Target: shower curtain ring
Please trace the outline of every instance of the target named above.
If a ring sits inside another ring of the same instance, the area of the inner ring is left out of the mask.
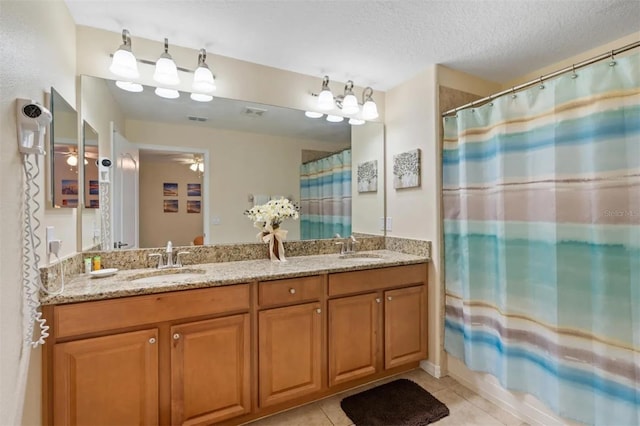
[[[489,100],[488,104],[489,106],[493,106],[494,105],[493,100],[493,96],[490,95],[488,98],[488,102]]]
[[[517,96],[515,91],[515,87],[512,87],[512,99],[515,99]]]
[[[540,85],[539,87],[541,90],[545,88],[545,87],[543,83],[543,78],[544,77],[540,76],[539,81],[540,81]]]
[[[578,76],[575,71],[575,64],[572,64],[572,74],[571,78],[574,79],[578,77]]]
[[[614,66],[616,65],[616,61],[614,59],[614,50],[612,50],[611,53],[611,60],[609,64],[609,66],[613,67]]]

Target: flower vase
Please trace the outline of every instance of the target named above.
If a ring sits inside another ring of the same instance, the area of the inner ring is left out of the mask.
[[[275,225],[272,232],[266,231],[262,231],[262,240],[268,244],[269,256],[272,261],[279,261],[283,262],[287,260],[284,255],[284,249],[283,240],[286,235],[287,231],[281,230]]]

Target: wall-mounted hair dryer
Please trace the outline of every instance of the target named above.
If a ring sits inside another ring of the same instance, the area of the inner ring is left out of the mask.
[[[52,120],[52,115],[50,111],[33,100],[18,98],[16,102],[17,126],[19,149],[21,153],[42,155],[45,153],[44,146],[44,135],[46,127]]]

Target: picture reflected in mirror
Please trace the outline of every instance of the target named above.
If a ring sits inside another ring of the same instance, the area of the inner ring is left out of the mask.
[[[288,240],[307,238],[331,238],[337,222],[343,231],[381,235],[379,218],[383,216],[384,189],[380,178],[377,190],[359,193],[357,189],[357,164],[375,160],[381,169],[383,164],[384,134],[382,123],[368,123],[358,126],[305,117],[304,111],[236,100],[215,98],[210,102],[194,102],[185,92],[177,99],[164,99],[155,95],[153,88],[145,86],[141,93],[130,93],[116,87],[114,81],[82,76],[83,117],[93,117],[91,123],[96,129],[108,128],[110,121],[130,146],[136,148],[139,159],[138,239],[140,247],[163,247],[169,239],[176,245],[189,245],[203,234],[205,244],[255,242],[258,231],[242,213],[265,199],[285,197],[301,206],[301,220],[283,222],[282,227],[288,231]],[[99,156],[110,156],[114,163],[111,174],[118,175],[118,154],[100,137]],[[338,155],[343,163],[331,172],[319,166]],[[176,183],[176,195],[164,196],[164,183]],[[341,187],[335,199],[328,198],[326,191],[332,187]],[[113,216],[118,217],[119,199],[112,198]],[[312,232],[305,232],[305,226],[315,227]],[[199,183],[200,196],[194,195]]]

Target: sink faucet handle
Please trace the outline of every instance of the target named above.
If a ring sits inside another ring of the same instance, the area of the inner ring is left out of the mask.
[[[163,257],[161,253],[152,253],[147,256],[150,258],[157,257],[158,259],[157,268],[161,268],[164,266],[163,263]]]
[[[351,251],[355,252],[356,250],[356,244],[360,243],[356,240],[355,236],[351,235],[349,238],[351,247]]]
[[[190,252],[186,251],[181,251],[177,253],[177,258],[176,265],[177,267],[181,267],[183,266],[182,261],[182,256],[191,254]]]
[[[340,245],[340,254],[344,254],[345,252],[345,245],[344,241],[338,241],[333,243],[336,245]]]

